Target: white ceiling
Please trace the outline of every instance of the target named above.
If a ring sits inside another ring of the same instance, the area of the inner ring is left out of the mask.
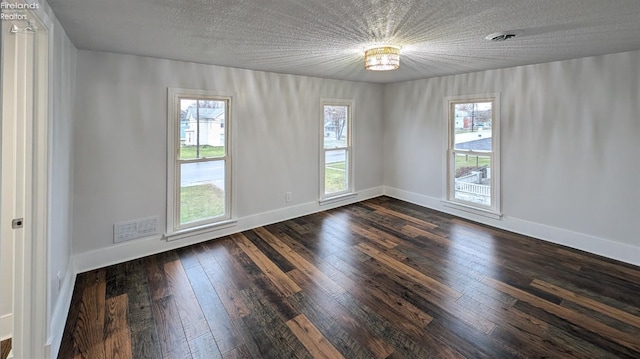
[[[76,47],[82,49],[140,55],[283,73],[349,80],[384,83],[575,58],[640,49],[640,0],[324,0],[49,0],[50,5]],[[379,41],[402,46],[400,70],[372,73],[363,69],[363,48]],[[502,30],[520,30],[521,36],[505,42],[492,42],[485,40],[485,36]]]

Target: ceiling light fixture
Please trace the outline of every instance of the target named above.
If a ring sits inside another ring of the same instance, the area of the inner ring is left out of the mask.
[[[381,46],[377,46],[369,48],[365,50],[365,70],[380,71],[394,70],[399,68],[400,58],[399,54],[400,52],[400,46],[385,45]]]

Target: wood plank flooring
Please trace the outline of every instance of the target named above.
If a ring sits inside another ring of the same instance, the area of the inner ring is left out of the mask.
[[[12,340],[10,339],[5,339],[7,340],[0,341],[0,359],[4,359],[8,358],[10,352],[12,347]]]
[[[379,198],[251,230],[215,240],[78,275],[59,357],[63,359],[140,358],[552,358],[640,358],[640,268],[509,232],[502,231],[386,197]]]

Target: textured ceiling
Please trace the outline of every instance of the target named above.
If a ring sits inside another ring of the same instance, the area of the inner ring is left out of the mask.
[[[640,49],[640,0],[317,0],[49,0],[50,4],[74,44],[80,49],[115,52],[283,73],[351,80],[384,83],[575,58]],[[363,50],[366,46],[382,42],[402,46],[400,70],[385,72],[364,71]],[[521,36],[505,42],[492,42],[485,40],[485,36],[502,30],[518,30]]]

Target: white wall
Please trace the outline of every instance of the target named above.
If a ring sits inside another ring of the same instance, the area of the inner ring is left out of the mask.
[[[640,239],[636,236],[640,214],[640,175],[634,155],[640,151],[639,51],[392,84],[380,85],[259,72],[176,61],[97,52],[79,51],[77,71],[77,99],[74,112],[73,251],[79,255],[82,270],[186,244],[168,244],[155,238],[112,245],[113,223],[158,215],[164,223],[166,174],[166,87],[219,90],[235,93],[236,187],[238,217],[261,225],[261,215],[275,212],[295,216],[320,207],[309,207],[317,198],[318,118],[320,97],[355,98],[355,176],[357,192],[376,188],[384,183],[387,194],[493,225],[634,263],[640,262]],[[443,207],[445,96],[501,92],[502,118],[502,220],[496,221]],[[284,203],[284,192],[293,191],[294,202]],[[145,133],[144,141],[138,141],[132,134]],[[379,144],[384,137],[384,152]]]
[[[50,299],[48,311],[50,324],[52,328],[50,335],[56,336],[58,328],[64,326],[75,275],[71,264],[72,218],[73,156],[73,102],[75,91],[75,76],[77,51],[53,14],[47,7],[48,12],[54,21],[50,57],[52,73],[50,71],[50,110],[52,114],[49,125],[50,163],[49,212],[49,237],[48,260],[49,294]],[[58,285],[62,286],[59,291]],[[60,283],[58,278],[60,274]]]
[[[113,245],[113,223],[154,216],[161,217],[161,231],[165,226],[166,197],[167,105],[167,87],[216,90],[234,93],[232,121],[236,147],[234,152],[235,188],[238,219],[258,225],[267,218],[276,219],[281,215],[294,216],[321,209],[318,204],[318,171],[320,103],[322,97],[354,99],[354,162],[356,191],[382,191],[382,85],[278,74],[119,54],[78,51],[76,98],[74,114],[73,250],[79,257],[79,270],[172,248],[180,244],[163,242],[156,238],[123,243],[117,246]],[[285,204],[285,192],[293,192],[293,201]],[[134,134],[143,134],[143,140],[136,139]]]
[[[68,273],[69,263],[71,255],[71,239],[73,171],[73,99],[75,91],[75,76],[77,51],[56,19],[56,26],[54,30],[52,66],[53,66],[51,95],[52,103],[52,113],[50,127],[50,164],[51,182],[49,190],[51,198],[49,209],[49,228],[50,232],[49,253],[49,277],[52,309],[56,306],[59,294],[58,287],[58,272],[63,280],[68,280],[73,273]]]
[[[640,51],[594,57],[392,84],[385,86],[384,103],[384,183],[389,194],[438,209],[453,212],[440,202],[443,197],[445,129],[447,121],[443,103],[446,96],[500,92],[501,96],[502,220],[496,221],[468,215],[463,212],[456,213],[490,224],[539,237],[630,262],[640,264],[640,171],[638,157],[640,149]]]

